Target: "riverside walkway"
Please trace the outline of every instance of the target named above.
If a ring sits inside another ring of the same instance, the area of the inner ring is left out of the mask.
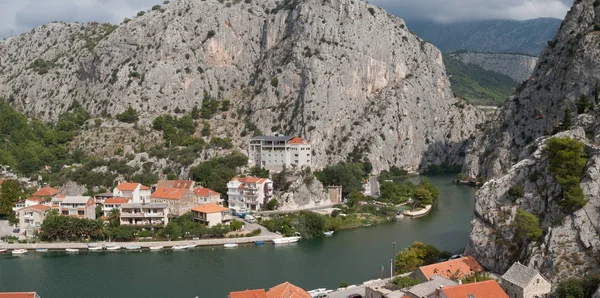
[[[256,241],[264,241],[266,242],[283,237],[276,234],[270,234],[268,235],[263,235],[250,237],[230,238],[207,239],[193,240],[169,241],[147,241],[125,242],[91,242],[87,243],[77,242],[61,242],[41,243],[25,244],[15,243],[11,244],[5,243],[0,243],[0,249],[30,249],[45,248],[51,250],[57,250],[70,248],[85,249],[89,246],[119,246],[124,248],[127,246],[141,246],[142,249],[157,246],[163,246],[166,248],[179,245],[213,246],[221,246],[225,244],[232,243],[240,244],[253,243]]]

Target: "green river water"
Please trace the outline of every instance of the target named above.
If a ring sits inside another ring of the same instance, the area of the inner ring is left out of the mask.
[[[343,279],[353,284],[380,277],[383,265],[385,275],[389,277],[389,266],[393,253],[392,241],[396,243],[396,252],[416,241],[421,241],[445,250],[454,251],[464,248],[467,243],[474,201],[475,189],[451,184],[452,175],[429,177],[442,190],[439,207],[423,218],[402,220],[396,223],[337,232],[331,237],[288,245],[276,246],[268,244],[262,246],[248,245],[232,249],[216,248],[200,248],[188,251],[80,253],[76,255],[61,253],[39,253],[31,252],[23,256],[0,255],[0,291],[35,291],[43,298],[76,297],[96,298],[107,297],[173,297],[192,298],[196,297],[223,298],[231,291],[259,288],[269,288],[282,282],[289,281],[308,290],[321,287],[336,288]]]

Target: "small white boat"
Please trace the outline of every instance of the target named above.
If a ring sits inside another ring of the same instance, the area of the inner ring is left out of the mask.
[[[198,245],[192,244],[188,244],[190,245],[185,245],[186,249],[191,249],[196,247]]]
[[[141,250],[141,246],[137,245],[132,245],[134,246],[126,246],[125,249],[128,250]]]
[[[332,236],[334,232],[335,231],[329,231],[322,233],[326,236]]]
[[[68,248],[64,250],[68,253],[78,253],[79,251],[79,249],[73,248]]]
[[[278,244],[288,244],[297,242],[302,238],[299,236],[295,236],[291,237],[287,237],[275,239],[271,240],[277,245]]]
[[[48,252],[48,249],[46,248],[36,248],[36,252],[40,252],[43,253]]]
[[[175,245],[177,246],[173,246],[172,249],[175,250],[182,250],[187,249],[187,246],[185,245]]]
[[[16,249],[12,251],[12,254],[23,254],[27,253],[27,250],[25,249]]]
[[[227,248],[233,248],[238,247],[238,244],[234,243],[227,243],[229,244],[224,244],[224,247]]]
[[[150,247],[148,248],[152,251],[156,251],[161,250],[165,247],[163,246],[153,246],[155,247]]]
[[[103,250],[103,247],[101,246],[89,246],[88,249],[90,251],[99,251]]]
[[[0,254],[3,254],[7,252],[7,249],[0,249]]]
[[[113,251],[120,250],[122,248],[119,246],[109,246],[105,248],[108,249],[106,250]]]

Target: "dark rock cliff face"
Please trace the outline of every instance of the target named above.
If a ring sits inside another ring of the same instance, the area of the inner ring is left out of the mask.
[[[250,121],[263,131],[300,135],[310,139],[313,145],[316,167],[346,159],[349,154],[371,160],[376,171],[394,165],[414,170],[429,163],[462,163],[466,146],[475,138],[476,126],[483,121],[483,114],[453,97],[439,50],[409,32],[403,21],[366,2],[345,0],[306,0],[302,1],[257,1],[230,4],[213,1],[177,1],[115,27],[106,25],[53,23],[33,30],[29,33],[0,43],[0,95],[10,100],[18,109],[47,120],[54,120],[76,100],[96,116],[118,114],[131,106],[141,113],[140,125],[146,125],[158,115],[186,111],[201,105],[206,95],[219,100],[230,100],[232,107],[229,112],[209,120],[215,135],[232,137],[240,148],[244,148],[244,137],[239,136]]]
[[[596,86],[600,81],[600,7],[594,5],[594,0],[582,0],[575,3],[556,35],[542,55],[531,80],[521,87],[519,93],[497,113],[496,120],[490,124],[469,155],[465,170],[491,179],[477,192],[475,211],[467,253],[475,256],[483,265],[491,270],[502,273],[516,260],[538,269],[547,277],[555,282],[571,276],[582,277],[600,273],[600,265],[597,258],[600,246],[600,193],[599,144],[600,128]],[[564,191],[553,173],[549,171],[549,153],[544,150],[548,137],[570,137],[578,140],[584,144],[587,161],[579,184],[587,201],[586,205],[573,211],[561,207],[560,201],[564,199]],[[539,240],[520,243],[515,231],[515,219],[517,210],[524,210],[538,217],[543,233]],[[510,195],[509,190],[515,187],[521,187],[524,194],[520,199]],[[573,124],[571,129],[563,125],[567,108],[572,111],[569,119]]]

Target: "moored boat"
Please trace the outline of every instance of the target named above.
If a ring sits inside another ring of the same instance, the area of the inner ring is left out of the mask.
[[[238,244],[234,243],[227,243],[229,244],[224,244],[224,247],[227,248],[234,248],[238,246]]]
[[[326,236],[332,236],[334,232],[335,231],[329,231],[322,233]]]
[[[103,247],[101,246],[89,246],[88,249],[90,251],[99,251],[103,250]]]
[[[16,249],[12,251],[12,254],[23,254],[27,253],[27,250],[25,249]]]
[[[161,250],[165,247],[163,246],[152,246],[154,247],[150,247],[148,248],[152,251],[156,251]]]
[[[187,249],[187,246],[185,245],[175,245],[177,246],[173,246],[172,249],[175,250],[182,250]]]
[[[36,252],[40,252],[45,253],[43,252],[48,252],[48,249],[46,248],[36,248]]]
[[[186,249],[191,249],[196,247],[198,245],[192,244],[187,244],[189,245],[185,245]]]
[[[137,245],[133,245],[131,246],[126,246],[125,249],[128,250],[141,250],[141,246]]]
[[[275,243],[273,244],[288,244],[297,242],[302,238],[299,236],[295,236],[291,237],[287,237],[275,239],[271,240]]]
[[[3,254],[7,252],[7,249],[0,249],[0,254]]]
[[[110,246],[105,248],[108,249],[106,250],[113,251],[120,250],[122,248],[119,246]]]
[[[255,245],[264,245],[265,243],[265,241],[255,241]]]
[[[68,253],[78,253],[79,251],[79,249],[73,248],[68,248],[64,250]]]

